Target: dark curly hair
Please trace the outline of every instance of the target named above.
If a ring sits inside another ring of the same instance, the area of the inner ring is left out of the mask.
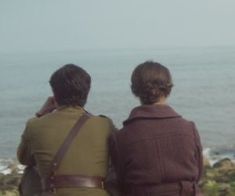
[[[88,94],[90,89],[91,82],[91,78],[90,76],[85,70],[78,66],[73,64],[68,64],[63,66],[57,70],[53,73],[50,79],[50,84],[52,88],[56,101],[60,106],[79,106],[83,107],[86,103]]]
[[[137,66],[134,70],[132,74],[131,81],[131,87],[133,94],[139,98],[142,104],[151,104],[155,103],[159,101],[161,97],[167,97],[170,93],[173,86],[172,81],[171,75],[168,69],[159,63],[150,61],[147,61]]]

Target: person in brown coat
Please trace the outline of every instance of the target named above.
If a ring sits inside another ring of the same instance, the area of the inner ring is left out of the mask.
[[[146,62],[136,67],[132,74],[131,83],[131,89],[134,95],[140,99],[141,105],[132,110],[128,119],[123,123],[123,127],[120,131],[115,133],[110,137],[109,144],[112,162],[117,174],[118,184],[121,192],[121,196],[195,196],[200,195],[198,184],[202,174],[202,148],[198,132],[194,123],[185,119],[166,103],[166,99],[170,94],[173,85],[170,72],[167,68],[160,64],[155,62]]]

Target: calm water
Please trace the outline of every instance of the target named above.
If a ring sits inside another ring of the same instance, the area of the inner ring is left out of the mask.
[[[129,50],[95,51],[59,52],[49,53],[27,54],[0,54],[0,90],[1,94],[0,99],[0,158],[7,157],[14,158],[17,145],[18,145],[25,123],[38,109],[51,92],[48,84],[48,80],[53,71],[62,65],[68,63],[72,63],[79,64],[89,72],[93,79],[92,88],[86,108],[96,114],[104,114],[112,118],[117,127],[121,127],[121,123],[128,115],[131,108],[137,105],[138,101],[132,95],[129,89],[130,83],[129,79],[132,71],[136,65],[146,60],[153,60],[158,61],[167,66],[171,71],[175,85],[170,98],[169,103],[180,113],[186,118],[195,121],[199,130],[203,143],[204,147],[235,149],[235,71],[235,47],[223,47],[219,48],[182,48],[147,50]]]

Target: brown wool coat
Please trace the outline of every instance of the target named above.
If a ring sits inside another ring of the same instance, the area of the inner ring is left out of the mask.
[[[187,196],[199,195],[197,184],[202,174],[202,148],[198,132],[193,122],[188,121],[184,119],[169,106],[165,105],[152,105],[150,106],[140,106],[133,109],[128,119],[124,122],[124,126],[121,130],[110,137],[110,150],[112,161],[116,170],[120,187],[122,191],[122,196],[178,196],[182,195]]]

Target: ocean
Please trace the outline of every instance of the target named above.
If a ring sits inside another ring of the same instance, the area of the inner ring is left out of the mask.
[[[122,125],[122,121],[127,118],[131,109],[139,104],[138,100],[131,94],[130,87],[130,77],[133,70],[137,65],[147,60],[153,60],[161,63],[169,68],[173,77],[174,87],[170,96],[168,102],[179,113],[185,118],[195,122],[200,134],[204,149],[212,149],[222,155],[226,154],[234,158],[235,152],[235,47],[218,47],[164,48],[136,50],[129,49],[115,50],[95,50],[52,52],[22,53],[0,54],[0,124],[0,159],[15,158],[16,150],[20,140],[25,124],[29,118],[33,117],[35,113],[40,107],[48,96],[52,94],[48,81],[50,76],[56,69],[65,64],[72,63],[79,65],[88,71],[92,78],[92,87],[86,107],[86,109],[94,114],[102,114],[110,117],[119,129]]]

